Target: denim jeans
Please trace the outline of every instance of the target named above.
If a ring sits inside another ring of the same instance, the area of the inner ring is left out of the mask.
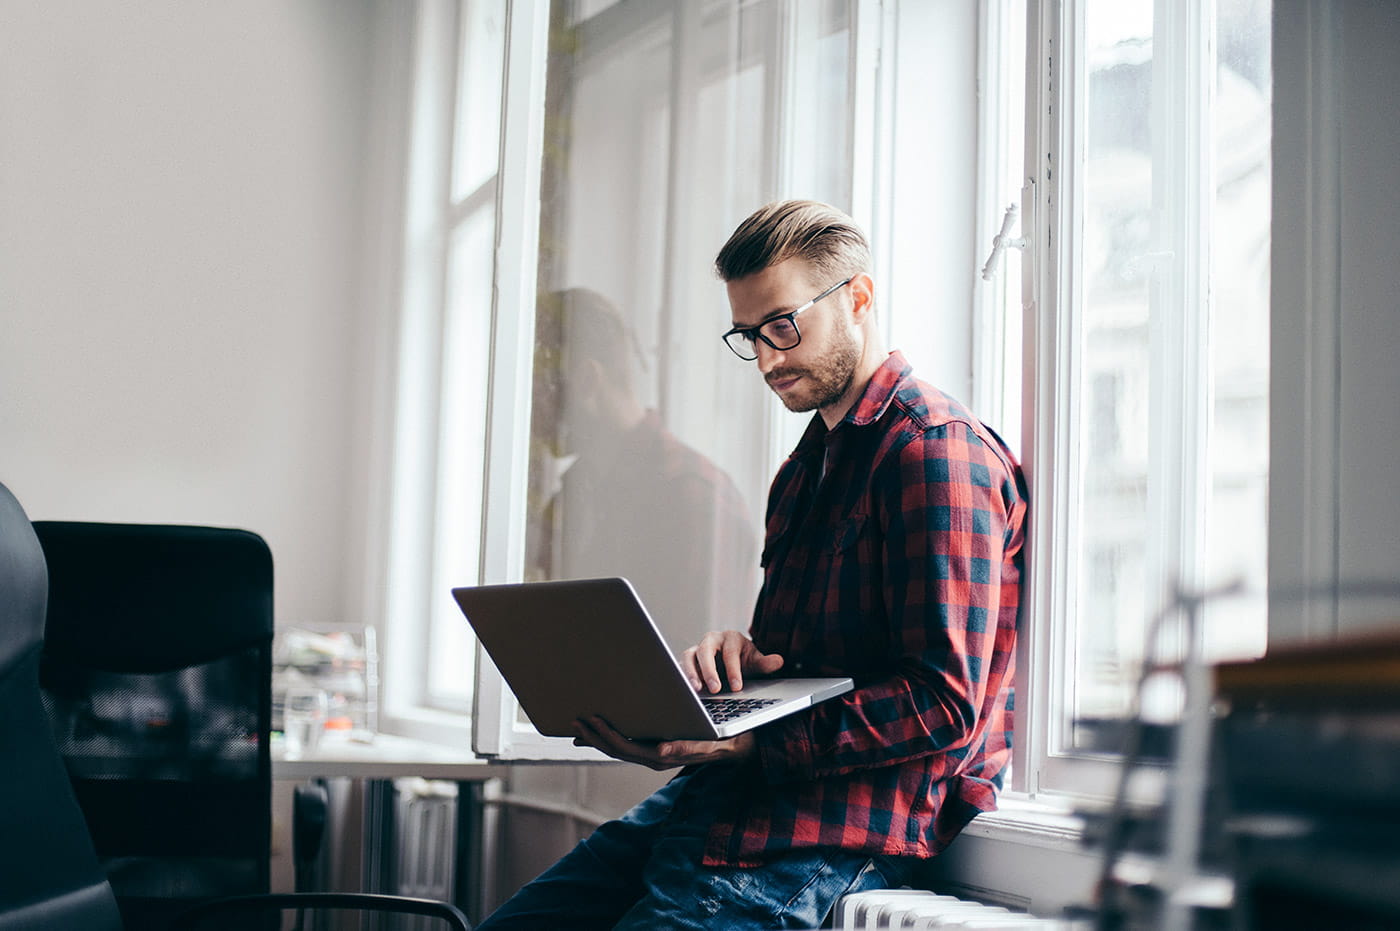
[[[797,849],[756,868],[711,868],[700,862],[712,812],[702,792],[685,792],[693,774],[685,774],[671,781],[619,819],[603,825],[476,927],[481,931],[512,929],[726,929],[818,928],[842,893],[899,885],[905,872],[897,861],[830,849]]]

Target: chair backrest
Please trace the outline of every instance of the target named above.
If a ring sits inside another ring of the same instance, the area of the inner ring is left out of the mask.
[[[200,527],[57,522],[34,523],[49,568],[49,599],[40,677],[54,733],[98,853],[130,929],[157,928],[192,903],[223,895],[268,892],[271,818],[270,729],[271,721],[272,559],[264,540],[250,532]]]
[[[48,583],[42,551],[28,518],[10,491],[0,484],[0,799],[0,927],[0,931],[64,931],[76,928],[115,931],[121,927],[115,900],[94,852],[84,820],[72,793],[40,696],[39,667]]]

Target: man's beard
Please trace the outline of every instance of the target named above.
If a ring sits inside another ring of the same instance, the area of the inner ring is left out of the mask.
[[[817,360],[810,367],[789,367],[772,371],[765,377],[769,384],[796,376],[802,376],[804,380],[799,392],[779,393],[779,397],[791,412],[806,412],[828,407],[841,399],[850,387],[860,355],[860,348],[853,336],[845,331],[825,357]]]

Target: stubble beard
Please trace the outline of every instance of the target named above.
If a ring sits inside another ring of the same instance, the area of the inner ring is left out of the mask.
[[[778,394],[780,399],[788,410],[800,413],[823,409],[834,404],[843,398],[851,385],[860,355],[860,348],[854,336],[844,331],[839,340],[825,357],[808,367],[790,367],[773,371],[765,377],[769,383],[801,375],[805,381],[803,393]]]

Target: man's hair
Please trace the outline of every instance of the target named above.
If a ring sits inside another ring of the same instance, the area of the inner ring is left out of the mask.
[[[830,205],[809,200],[790,200],[767,204],[755,212],[738,226],[715,258],[715,271],[726,282],[743,278],[792,258],[803,258],[826,277],[839,279],[870,271],[871,262],[869,246],[864,235],[851,217]]]

